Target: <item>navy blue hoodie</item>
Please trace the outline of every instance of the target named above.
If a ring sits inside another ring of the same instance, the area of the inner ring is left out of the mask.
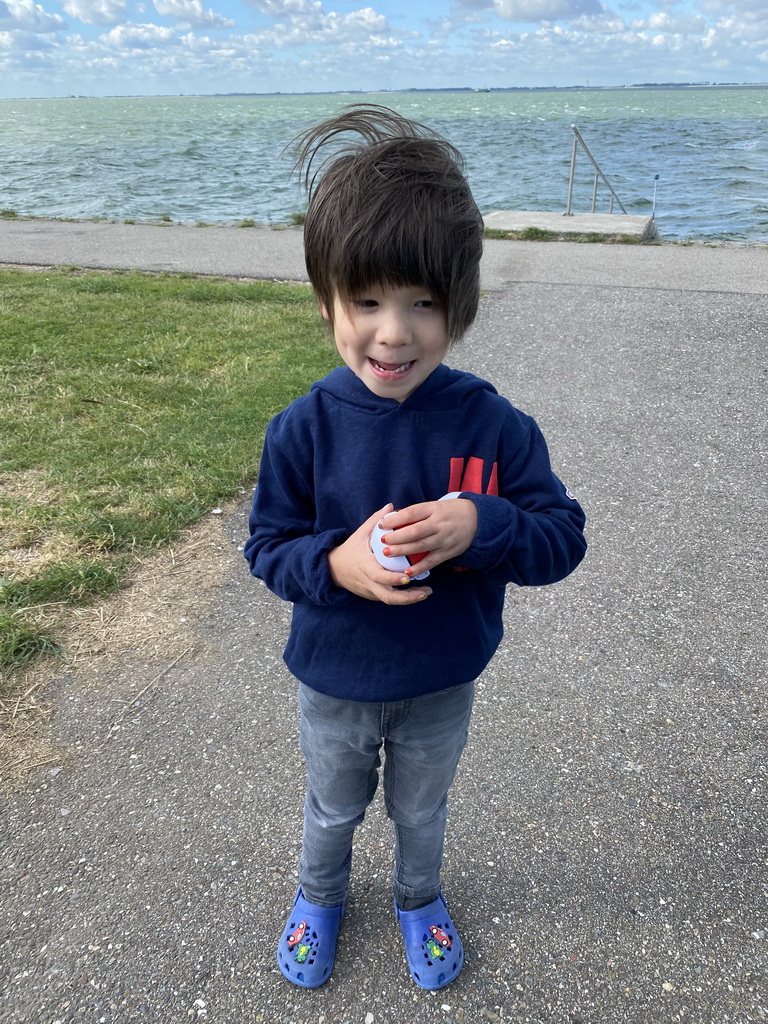
[[[586,550],[583,510],[551,469],[545,441],[534,420],[514,408],[485,380],[441,365],[403,402],[376,396],[346,366],[334,370],[272,420],[267,431],[245,552],[252,571],[276,594],[294,605],[291,632],[283,658],[293,674],[308,686],[331,696],[364,701],[401,700],[468,682],[480,675],[502,639],[502,609],[506,584],[541,585],[560,581],[578,565]],[[437,499],[454,490],[475,503],[478,515],[477,535],[466,553],[431,570],[428,584],[434,593],[424,601],[403,608],[367,600],[332,584],[326,555],[389,501],[397,508]]]

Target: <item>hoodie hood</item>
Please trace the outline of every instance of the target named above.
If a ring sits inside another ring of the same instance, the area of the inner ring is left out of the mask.
[[[469,397],[479,391],[488,391],[496,395],[496,389],[488,382],[468,373],[452,369],[441,363],[410,396],[401,402],[376,395],[346,366],[336,368],[324,378],[312,385],[311,391],[321,391],[348,405],[376,414],[390,413],[399,409],[419,411],[438,412],[459,408]]]

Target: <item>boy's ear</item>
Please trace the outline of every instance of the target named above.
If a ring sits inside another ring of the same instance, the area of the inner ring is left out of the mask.
[[[330,316],[326,306],[324,302],[320,301],[319,306],[320,304],[320,311],[322,316],[326,321],[330,321]]]

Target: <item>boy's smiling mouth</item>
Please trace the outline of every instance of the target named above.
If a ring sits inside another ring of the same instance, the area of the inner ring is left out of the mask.
[[[384,373],[400,374],[408,371],[414,365],[415,359],[398,364],[388,363],[383,363],[369,356],[369,360],[374,369]]]

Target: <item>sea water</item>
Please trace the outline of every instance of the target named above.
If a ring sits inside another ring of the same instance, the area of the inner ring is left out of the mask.
[[[574,123],[629,214],[651,214],[655,197],[656,218],[663,238],[768,243],[768,88],[724,88],[383,93],[371,94],[208,96],[0,100],[0,208],[24,216],[150,220],[158,217],[185,222],[285,222],[303,210],[304,198],[291,173],[292,159],[286,148],[297,133],[350,103],[382,103],[435,128],[463,151],[472,188],[483,214],[495,209],[563,212],[566,208]],[[582,151],[578,152],[572,209],[577,213],[591,210],[594,170]],[[598,189],[597,212],[608,212],[609,192],[602,186]]]

